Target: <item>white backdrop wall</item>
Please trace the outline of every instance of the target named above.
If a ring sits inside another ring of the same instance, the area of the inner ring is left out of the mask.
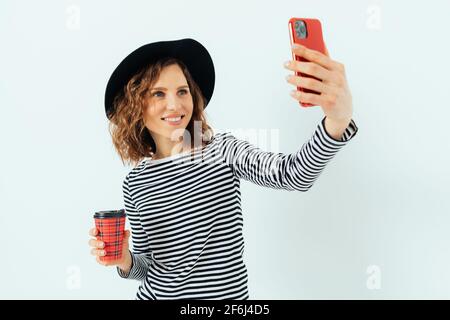
[[[94,211],[123,207],[121,184],[130,167],[124,167],[112,145],[103,106],[104,89],[110,74],[123,57],[140,45],[150,42],[191,37],[205,45],[214,60],[216,71],[215,92],[206,112],[214,129],[218,131],[245,129],[279,130],[279,149],[254,141],[268,151],[295,152],[312,134],[323,115],[320,107],[304,109],[288,95],[293,88],[284,78],[290,72],[282,67],[284,61],[291,59],[287,23],[290,17],[315,17],[322,21],[325,40],[332,58],[345,64],[354,104],[354,119],[359,128],[358,135],[336,155],[307,194],[268,189],[243,181],[241,185],[244,218],[245,258],[249,274],[250,299],[337,299],[450,298],[449,194],[450,174],[449,126],[450,113],[448,21],[449,2],[444,0],[414,1],[346,0],[296,1],[105,1],[23,1],[2,0],[0,4],[0,108],[1,114],[0,239],[2,246],[0,269],[0,298],[115,299],[133,299],[139,283],[119,278],[114,269],[99,266],[89,252],[87,231],[93,226],[92,215]]]

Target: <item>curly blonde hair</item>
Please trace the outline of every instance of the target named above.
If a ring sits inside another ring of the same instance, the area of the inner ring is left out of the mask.
[[[175,58],[170,57],[162,59],[143,68],[133,76],[115,98],[113,104],[115,111],[110,119],[109,128],[113,144],[121,159],[123,164],[126,162],[129,164],[136,165],[146,157],[151,157],[156,151],[156,145],[149,131],[146,127],[143,119],[146,106],[147,93],[151,87],[157,80],[163,68],[174,64],[178,64],[182,70],[187,81],[193,100],[193,113],[189,123],[186,128],[190,134],[192,147],[194,141],[202,141],[202,146],[211,139],[214,133],[212,128],[208,125],[204,109],[206,102],[201,90],[192,77],[184,63],[180,60]],[[201,137],[198,137],[199,132],[194,132],[194,122],[201,121]]]

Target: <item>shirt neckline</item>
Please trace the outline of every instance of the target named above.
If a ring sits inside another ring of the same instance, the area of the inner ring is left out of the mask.
[[[181,152],[170,156],[159,159],[155,159],[154,161],[151,157],[146,158],[146,161],[151,164],[154,164],[169,161],[183,156],[184,155],[188,154],[193,150],[189,150],[187,151]]]
[[[145,164],[149,164],[150,165],[168,162],[175,160],[188,155],[194,152],[194,153],[205,148],[206,148],[207,145],[203,146],[202,146],[194,148],[190,150],[185,151],[166,157],[165,158],[152,160],[152,158],[150,157],[146,157],[144,161],[145,161]]]
[[[213,136],[211,140],[207,142],[204,146],[197,147],[190,150],[179,153],[160,159],[152,160],[152,158],[150,157],[145,157],[143,161],[145,166],[149,165],[162,163],[167,162],[169,162],[188,155],[192,152],[196,152],[200,150],[205,149],[212,143],[215,138],[215,136]]]

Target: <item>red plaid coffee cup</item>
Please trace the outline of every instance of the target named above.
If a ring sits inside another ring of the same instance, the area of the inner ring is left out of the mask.
[[[122,250],[126,217],[125,210],[121,209],[122,210],[114,210],[100,211],[96,212],[94,216],[96,228],[98,229],[97,239],[104,242],[104,249],[106,254],[104,256],[100,256],[100,261],[113,261],[122,258]]]

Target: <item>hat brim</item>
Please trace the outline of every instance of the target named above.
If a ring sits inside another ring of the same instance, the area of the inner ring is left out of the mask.
[[[215,80],[215,71],[212,59],[208,51],[202,44],[195,40],[190,38],[177,40],[153,42],[142,46],[132,52],[120,62],[111,75],[106,87],[105,96],[105,111],[109,120],[112,116],[114,111],[113,101],[117,94],[121,92],[132,76],[148,64],[153,63],[162,58],[169,57],[180,59],[187,67],[194,80],[200,88],[206,100],[205,109],[213,95]]]

